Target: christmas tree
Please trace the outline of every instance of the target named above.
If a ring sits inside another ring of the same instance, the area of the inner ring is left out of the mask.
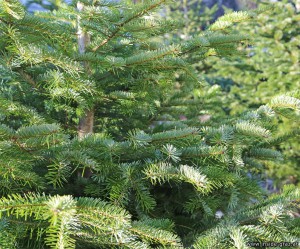
[[[264,170],[262,162],[283,160],[281,153],[273,149],[272,142],[277,139],[272,120],[281,115],[296,113],[300,107],[300,100],[293,96],[281,95],[256,109],[237,117],[200,116],[193,119],[179,120],[179,114],[192,115],[191,107],[200,108],[204,105],[221,105],[218,88],[205,85],[192,66],[194,60],[202,60],[212,54],[227,55],[229,49],[233,54],[238,44],[249,38],[241,34],[223,32],[242,18],[252,17],[254,13],[233,13],[221,19],[204,31],[186,41],[172,44],[162,41],[161,37],[180,25],[176,21],[163,19],[155,10],[169,1],[157,0],[139,2],[83,1],[70,5],[60,4],[57,10],[30,15],[18,1],[0,0],[1,55],[0,130],[0,182],[1,188],[0,211],[0,248],[246,248],[250,242],[287,241],[296,244],[299,240],[299,219],[295,215],[299,202],[300,190],[287,185],[281,193],[268,197],[259,184],[259,174]]]

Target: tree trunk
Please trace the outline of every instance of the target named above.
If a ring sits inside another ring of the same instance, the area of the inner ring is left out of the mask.
[[[94,117],[94,111],[92,107],[91,109],[87,110],[85,110],[85,114],[80,118],[78,129],[78,135],[79,139],[81,139],[85,136],[89,134],[93,133]],[[86,46],[88,46],[90,42],[90,38],[89,35],[84,32],[80,25],[80,21],[78,18],[78,41],[79,53],[83,54],[85,51]],[[80,2],[77,3],[77,8],[79,12],[83,10],[84,8],[84,4]],[[86,73],[90,75],[91,71],[88,63],[85,63],[84,65]]]
[[[90,108],[92,109],[86,109],[84,115],[80,118],[78,128],[78,139],[81,140],[87,135],[93,133],[94,119],[94,108]],[[83,30],[80,25],[80,18],[78,18],[78,31],[77,33],[78,37],[78,41],[79,53],[83,54],[84,52],[85,54],[85,49],[90,43],[90,36],[86,33]],[[78,172],[78,175],[82,175],[83,177],[88,178],[92,175],[92,172],[90,168],[86,168],[82,173]],[[91,72],[90,67],[88,63],[84,63],[85,73],[90,74]],[[83,10],[84,8],[84,4],[80,2],[77,2],[77,8],[79,12]]]
[[[84,116],[80,118],[78,128],[78,135],[79,139],[81,139],[85,136],[89,134],[93,133],[94,117],[94,110],[92,109],[90,110],[86,110]]]

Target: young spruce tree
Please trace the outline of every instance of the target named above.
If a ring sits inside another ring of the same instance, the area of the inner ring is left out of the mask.
[[[105,0],[76,2],[70,6],[62,5],[54,12],[28,14],[17,0],[1,0],[0,5],[0,71],[1,75],[0,108],[0,182],[1,188],[0,211],[0,248],[88,248],[248,248],[247,243],[253,241],[264,242],[268,241],[297,243],[299,239],[299,221],[294,212],[299,206],[300,190],[292,186],[286,186],[282,193],[268,198],[259,186],[254,173],[250,178],[248,172],[263,172],[261,161],[282,160],[281,154],[269,147],[276,138],[272,132],[271,120],[277,115],[299,110],[300,100],[290,96],[278,96],[265,105],[238,118],[217,121],[208,125],[196,121],[191,127],[188,122],[179,121],[177,115],[184,112],[191,105],[197,106],[209,101],[217,94],[214,90],[193,92],[194,86],[201,83],[190,65],[191,60],[202,60],[211,54],[227,54],[228,50],[234,52],[235,46],[247,37],[237,34],[225,34],[223,30],[242,18],[251,17],[252,13],[234,13],[222,18],[207,30],[180,44],[164,44],[157,38],[176,26],[177,22],[161,19],[154,10],[169,2],[165,0],[142,1],[135,4],[125,1],[119,3]],[[179,76],[180,83],[173,86]]]

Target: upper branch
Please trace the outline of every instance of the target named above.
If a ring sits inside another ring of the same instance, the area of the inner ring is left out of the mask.
[[[122,27],[131,21],[139,17],[144,15],[145,14],[149,11],[155,8],[165,2],[166,2],[166,0],[162,0],[158,2],[152,5],[151,5],[147,8],[142,11],[131,17],[126,20],[125,20],[121,23],[117,25],[117,27],[113,32],[112,34],[111,34],[97,46],[92,49],[93,52],[96,52],[98,49],[106,44],[112,39],[121,31]]]

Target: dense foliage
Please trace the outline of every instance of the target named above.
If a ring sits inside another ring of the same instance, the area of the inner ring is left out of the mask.
[[[249,33],[252,38],[252,45],[245,48],[245,56],[227,58],[223,60],[212,60],[208,62],[209,68],[207,74],[210,80],[230,89],[229,97],[231,102],[229,106],[231,114],[241,113],[250,109],[254,109],[267,102],[276,94],[288,92],[294,96],[299,98],[299,94],[300,82],[299,77],[300,73],[299,54],[300,39],[299,32],[300,17],[299,8],[297,11],[297,1],[282,1],[272,4],[274,11],[271,17],[268,12],[259,15],[255,22],[249,23],[250,22],[241,23],[236,27],[237,31]],[[299,144],[299,113],[294,113],[292,118],[296,121],[292,123],[285,118],[280,118],[274,124],[282,134],[289,133],[293,139],[285,139],[275,146],[285,154],[285,161],[279,165],[271,163],[267,165],[267,172],[268,176],[278,180],[277,185],[283,184],[287,182],[291,182],[295,183],[299,182],[299,153],[300,149]],[[265,3],[258,6],[265,6]]]
[[[247,248],[247,241],[299,242],[299,219],[296,215],[300,197],[299,187],[286,186],[281,193],[269,197],[259,185],[260,175],[264,170],[264,161],[284,161],[281,152],[274,150],[274,146],[282,137],[277,135],[273,121],[280,115],[295,117],[300,108],[300,100],[293,95],[279,95],[266,104],[235,117],[224,115],[220,88],[203,82],[192,65],[197,61],[202,61],[210,55],[226,55],[234,53],[238,44],[247,40],[246,36],[236,33],[229,33],[228,28],[238,21],[254,18],[259,11],[234,13],[224,16],[206,30],[182,42],[168,43],[165,35],[182,24],[171,20],[162,19],[155,9],[170,2],[165,0],[150,0],[134,4],[127,0],[119,3],[104,0],[79,2],[69,6],[60,3],[56,11],[32,14],[27,13],[18,1],[0,0],[0,71],[1,75],[0,102],[0,184],[1,188],[0,211],[0,248],[7,248],[232,248]]]
[[[259,8],[267,8],[272,9],[272,16],[268,10],[256,17],[255,22],[246,20],[235,25],[230,32],[240,32],[249,34],[250,40],[238,47],[240,53],[220,59],[212,56],[204,60],[195,60],[193,64],[194,68],[203,79],[216,87],[218,84],[222,89],[222,103],[221,108],[212,109],[210,105],[208,109],[202,107],[201,112],[214,117],[222,114],[238,115],[249,110],[254,110],[271,99],[275,95],[288,92],[291,96],[299,97],[299,53],[299,5],[297,1],[279,1],[275,3],[270,3],[266,1],[256,1]],[[272,162],[265,163],[266,168],[265,179],[267,187],[274,191],[286,183],[299,184],[299,176],[299,113],[293,113],[294,122],[289,122],[289,120],[282,116],[273,121],[281,135],[288,134],[274,146],[284,154],[285,160],[279,164]],[[184,27],[173,34],[173,40],[186,40],[199,32],[212,21],[218,6],[216,5],[211,9],[204,8],[201,0],[195,1],[185,1],[177,3],[177,9],[167,13],[172,18],[183,20]],[[228,14],[233,11],[223,6]]]

